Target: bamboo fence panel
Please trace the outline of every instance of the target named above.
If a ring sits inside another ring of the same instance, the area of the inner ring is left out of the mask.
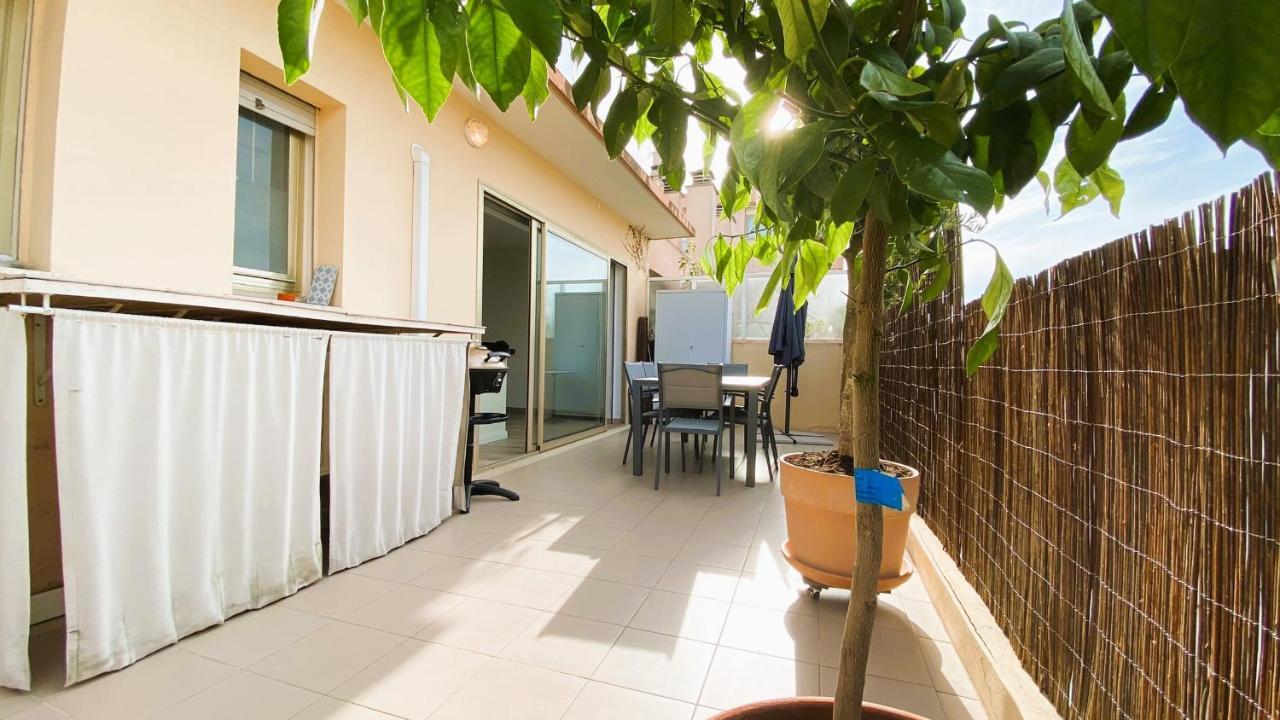
[[[888,320],[883,345],[881,391],[884,456],[918,467],[924,476],[919,511],[995,615],[1027,670],[1065,718],[1275,718],[1280,715],[1280,290],[1280,203],[1276,176],[1264,175],[1238,193],[1083,254],[1016,283],[996,356],[972,378],[964,377],[964,354],[986,323],[978,302],[964,304],[958,282],[935,301]]]

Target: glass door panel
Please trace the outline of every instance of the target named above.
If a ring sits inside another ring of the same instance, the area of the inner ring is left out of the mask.
[[[604,426],[608,383],[607,366],[608,344],[608,260],[593,253],[548,230],[543,263],[543,309],[544,353],[542,367],[542,440],[546,443]]]

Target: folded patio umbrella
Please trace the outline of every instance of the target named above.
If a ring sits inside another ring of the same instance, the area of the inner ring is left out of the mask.
[[[794,272],[788,282],[780,291],[769,343],[769,353],[773,356],[775,364],[789,367],[787,393],[792,396],[798,396],[798,369],[805,359],[804,337],[807,318],[808,303],[796,310],[793,291],[794,283]]]

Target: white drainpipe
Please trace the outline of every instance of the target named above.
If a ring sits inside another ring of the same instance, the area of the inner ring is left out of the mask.
[[[411,148],[413,171],[412,260],[412,288],[411,315],[414,319],[425,320],[427,316],[427,290],[429,219],[429,187],[430,165],[429,155],[421,146],[414,144]]]

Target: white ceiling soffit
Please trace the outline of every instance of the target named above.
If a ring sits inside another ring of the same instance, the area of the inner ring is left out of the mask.
[[[630,225],[643,226],[647,235],[654,239],[691,237],[695,233],[682,213],[663,197],[661,183],[650,184],[648,177],[626,153],[615,160],[608,159],[601,134],[587,117],[578,112],[558,82],[568,85],[561,77],[553,77],[550,84],[550,95],[539,110],[537,122],[530,121],[523,99],[517,99],[504,114],[482,93],[477,102],[490,119],[560,170],[570,179],[596,197],[601,204],[612,209]]]

